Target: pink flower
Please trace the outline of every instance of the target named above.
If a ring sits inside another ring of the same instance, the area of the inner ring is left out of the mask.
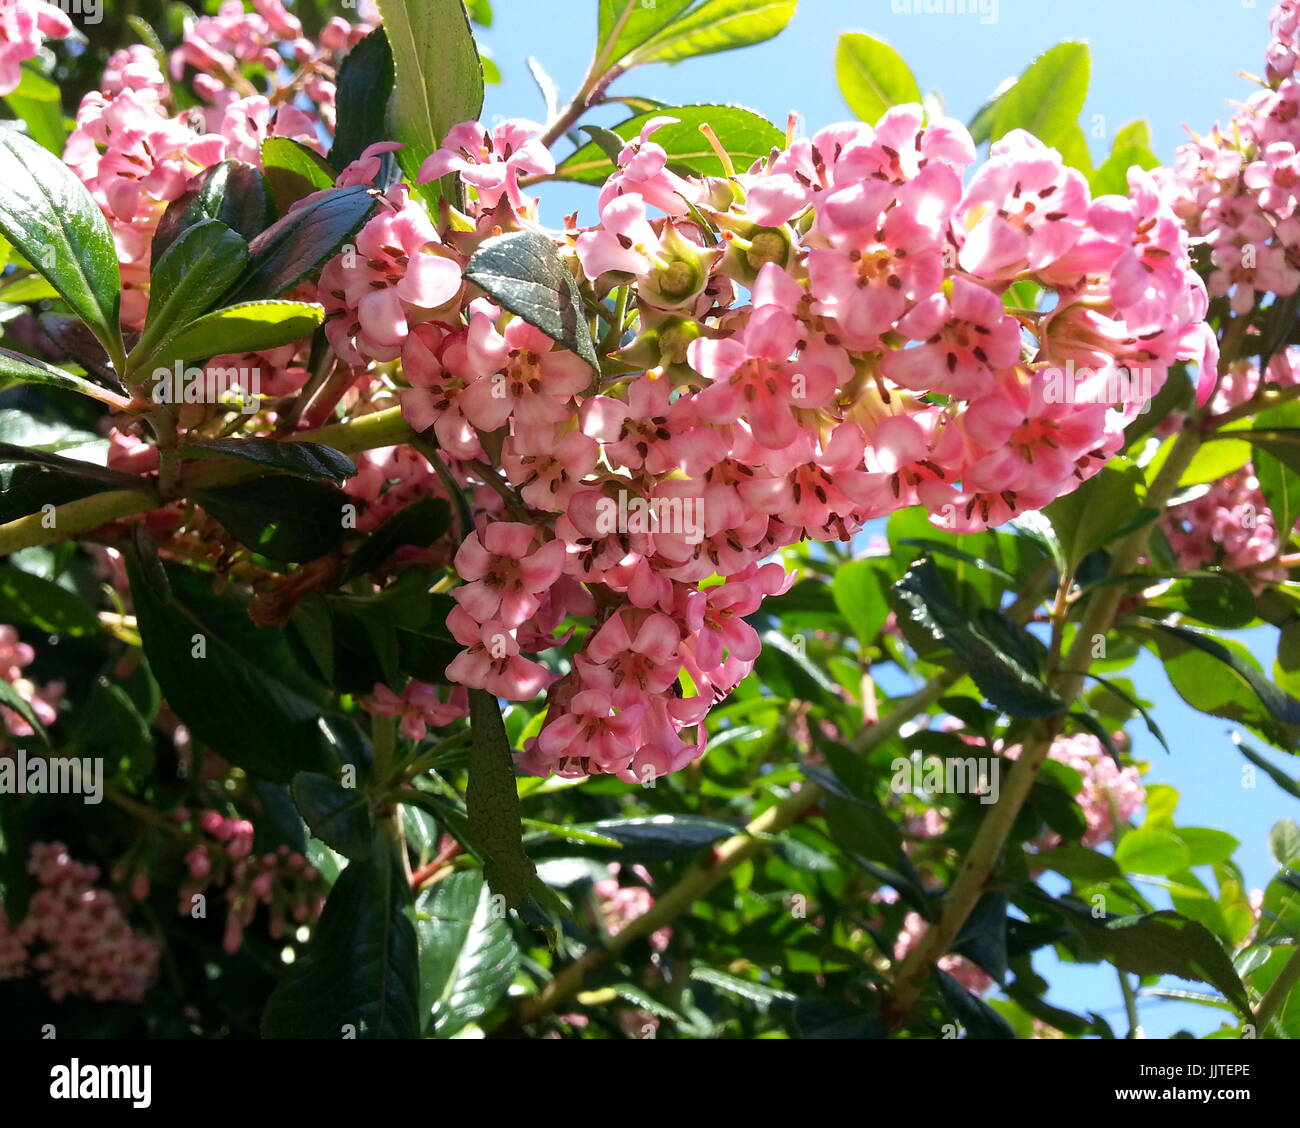
[[[537,546],[537,530],[531,525],[506,522],[492,522],[481,532],[472,532],[462,544],[455,557],[456,570],[467,583],[454,592],[455,600],[480,623],[498,622],[509,628],[515,627],[534,614],[540,603],[538,596],[556,582],[562,572],[565,554],[564,543],[556,539]]]
[[[509,119],[496,126],[490,134],[477,122],[467,122],[454,126],[448,133],[441,148],[427,158],[420,168],[417,183],[423,184],[455,172],[477,190],[479,203],[485,209],[495,209],[504,195],[517,213],[531,212],[531,202],[520,194],[518,179],[521,174],[548,175],[555,171],[554,159],[540,139],[544,129],[536,123],[520,119]]]

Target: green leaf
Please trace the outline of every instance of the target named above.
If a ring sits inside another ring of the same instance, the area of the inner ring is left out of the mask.
[[[655,0],[650,5],[641,0],[599,0],[596,61],[593,67],[593,73],[603,73],[675,20],[693,4],[696,0]]]
[[[1069,563],[1075,567],[1091,552],[1108,544],[1123,525],[1136,515],[1139,509],[1138,488],[1142,473],[1134,467],[1107,466],[1075,490],[1047,506],[1043,511],[1055,529]]]
[[[1240,740],[1239,736],[1234,733],[1234,742],[1244,757],[1251,763],[1263,771],[1281,788],[1289,794],[1300,799],[1300,783],[1282,771],[1270,761],[1258,752]]]
[[[123,408],[130,402],[127,397],[84,378],[19,353],[0,347],[0,377],[10,382],[7,386],[14,386],[18,384],[33,384],[56,387],[94,398],[118,408]]]
[[[378,204],[372,189],[359,185],[329,191],[295,209],[272,225],[249,243],[250,260],[244,273],[222,300],[223,305],[254,302],[277,297],[317,270],[349,240],[373,214]]]
[[[599,364],[577,286],[550,238],[538,232],[526,231],[497,236],[484,241],[471,258],[465,270],[465,277],[488,294],[506,309],[519,316],[565,348],[579,356],[597,371]]]
[[[427,547],[449,530],[451,513],[449,504],[441,498],[424,497],[405,507],[381,524],[351,556],[340,579],[341,585],[374,571],[386,562],[397,549],[404,546]]]
[[[970,1037],[980,1039],[1015,1039],[1015,1030],[989,1004],[963,987],[951,976],[936,966],[933,970],[947,1012],[963,1026]]]
[[[315,192],[331,189],[335,185],[336,173],[328,161],[313,150],[289,137],[267,137],[262,145],[261,154],[264,175],[279,215],[286,215],[293,204]],[[381,111],[385,103],[380,100]]]
[[[262,1019],[262,1035],[267,1038],[414,1038],[420,1035],[419,1008],[420,978],[416,930],[411,918],[410,890],[392,849],[382,840],[371,859],[351,862],[336,881],[304,955],[287,969],[270,997]]]
[[[86,636],[100,634],[100,624],[95,611],[80,597],[53,582],[9,566],[0,566],[0,622],[28,625],[52,635]]]
[[[270,221],[270,203],[267,189],[261,170],[243,162],[227,161],[202,172],[184,193],[169,205],[156,229],[152,243],[151,260],[157,263],[176,239],[189,228],[208,219],[217,219],[250,242],[263,232]]]
[[[1064,711],[1064,703],[1049,691],[1036,670],[1027,665],[1023,655],[1009,652],[1003,639],[994,641],[974,626],[966,615],[956,607],[933,561],[927,558],[913,566],[893,588],[899,604],[900,620],[906,618],[920,633],[951,648],[987,699],[1012,716],[1037,717],[1054,716]]]
[[[1067,914],[1090,955],[1110,962],[1123,971],[1139,975],[1171,975],[1213,985],[1229,999],[1241,1014],[1249,1016],[1250,1008],[1244,987],[1222,945],[1204,925],[1167,910],[1140,916],[1108,919],[1104,924],[1095,923],[1087,911],[1075,910]]]
[[[1094,197],[1110,194],[1128,196],[1128,170],[1135,165],[1148,171],[1159,166],[1159,161],[1150,150],[1149,145],[1137,144],[1121,144],[1118,134],[1109,156],[1091,178],[1091,190]]]
[[[1271,829],[1268,840],[1270,853],[1281,867],[1300,870],[1300,826],[1292,819],[1280,819]]]
[[[665,125],[654,133],[654,142],[664,148],[672,164],[685,167],[697,175],[718,177],[727,175],[724,166],[698,127],[705,122],[711,126],[741,172],[785,145],[785,135],[776,126],[751,110],[729,105],[688,105],[658,108],[637,115],[613,127],[612,131],[625,141],[638,137],[643,126],[654,117],[667,116],[677,119],[676,123]],[[592,183],[602,183],[613,171],[614,165],[597,144],[590,143],[581,147],[557,167],[556,178]]]
[[[335,138],[329,154],[331,165],[340,170],[359,158],[368,145],[388,140],[387,116],[389,103],[395,85],[393,54],[384,29],[380,28],[367,35],[351,49],[339,68],[337,81]]]
[[[233,459],[249,462],[268,470],[277,471],[304,478],[340,483],[356,474],[357,467],[350,458],[331,447],[321,443],[263,438],[194,439],[181,445],[179,451],[181,458],[188,460]]]
[[[1141,827],[1126,833],[1120,841],[1115,852],[1115,862],[1126,872],[1154,875],[1172,875],[1188,868],[1191,863],[1191,853],[1186,843],[1173,831],[1156,827]]]
[[[996,141],[1015,129],[1025,129],[1048,146],[1058,146],[1069,137],[1077,124],[1086,100],[1090,77],[1090,54],[1088,44],[1081,42],[1065,42],[1052,47],[1032,63],[1000,100],[991,138]]]
[[[127,563],[131,590],[145,653],[170,707],[200,742],[257,777],[287,783],[298,770],[327,772],[338,759],[337,745],[322,722],[327,699],[324,687],[306,675],[283,630],[254,626],[243,606],[228,597],[213,595],[206,580],[181,568],[163,569],[148,538],[138,533]]]
[[[472,740],[466,800],[471,833],[483,856],[484,873],[493,892],[501,894],[510,908],[519,908],[529,895],[537,878],[535,867],[523,849],[519,806],[511,748],[496,699],[484,691],[472,688],[469,693]]]
[[[393,57],[395,70],[395,88],[391,111],[391,139],[404,144],[397,157],[407,179],[414,185],[422,162],[437,149],[453,124],[479,119],[484,97],[483,69],[462,0],[378,0]],[[441,189],[436,181],[420,189],[426,201],[433,204],[441,197]]]
[[[519,953],[504,913],[500,912],[481,873],[470,869],[452,874],[422,894],[416,905],[422,1009],[429,1034],[445,1039],[488,1014],[502,999],[512,983],[519,965]]]
[[[628,863],[649,863],[689,857],[741,831],[739,825],[701,816],[661,814],[652,816],[604,820],[556,829],[594,835],[605,840],[585,843],[554,841],[540,844],[529,852],[536,858],[578,855]]]
[[[304,562],[316,559],[337,548],[345,533],[345,511],[350,502],[349,496],[329,483],[295,477],[277,475],[223,487],[195,491],[192,496],[236,539],[259,554],[279,563]]]
[[[248,246],[243,237],[217,219],[205,219],[182,231],[153,266],[150,287],[150,307],[145,331],[132,353],[132,360],[148,356],[160,342],[179,333],[203,314],[243,271],[248,258]]]
[[[1189,849],[1191,855],[1190,866],[1210,865],[1229,861],[1241,844],[1236,838],[1226,832],[1216,829],[1196,827],[1180,827],[1176,832]]]
[[[649,63],[676,63],[688,58],[750,46],[773,38],[787,26],[796,11],[798,0],[706,0],[684,16],[655,34],[630,55],[628,66]]]
[[[294,804],[314,836],[342,855],[354,861],[370,858],[373,841],[373,830],[367,794],[357,788],[345,788],[335,777],[313,772],[299,772],[292,777],[291,792]]]
[[[854,631],[861,646],[865,648],[873,643],[890,612],[887,594],[888,581],[883,571],[871,561],[850,561],[837,568],[831,584],[831,591],[837,606]]]
[[[166,373],[178,362],[204,361],[218,355],[246,353],[272,349],[302,341],[311,336],[324,319],[323,306],[301,302],[264,300],[246,302],[216,310],[192,322],[163,343],[154,354],[142,363],[143,368]]]
[[[121,287],[117,253],[105,217],[91,195],[67,165],[36,142],[6,127],[0,130],[0,230],[29,263],[45,277],[82,321],[93,331],[117,366],[124,355],[119,319]]]
[[[30,62],[22,67],[20,83],[4,99],[15,115],[26,128],[27,135],[57,157],[61,158],[66,144],[67,132],[59,94],[59,87],[32,68]]]
[[[1208,655],[1227,667],[1252,690],[1274,719],[1289,725],[1300,725],[1300,701],[1284,693],[1264,677],[1254,660],[1240,644],[1230,639],[1219,640],[1206,632],[1192,628],[1160,624],[1150,624],[1150,630],[1157,635],[1158,641],[1173,640],[1172,657],[1176,657],[1189,648]],[[1160,646],[1161,657],[1166,656],[1166,646]],[[1166,657],[1166,666],[1170,665],[1170,658]]]
[[[855,116],[873,126],[893,106],[922,102],[922,95],[919,86],[909,67],[897,50],[883,40],[858,32],[846,32],[839,37],[836,54],[836,76],[841,95]]]

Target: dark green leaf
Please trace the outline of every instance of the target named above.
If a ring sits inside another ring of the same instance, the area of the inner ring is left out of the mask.
[[[483,853],[483,868],[492,891],[503,895],[509,908],[519,908],[530,895],[537,871],[523,849],[519,804],[510,745],[496,699],[484,691],[472,688],[469,692],[473,735],[466,798],[470,828],[476,843]]]
[[[370,189],[359,185],[329,191],[291,211],[250,242],[250,260],[244,273],[222,300],[223,306],[276,298],[321,267],[373,214],[378,202]]]
[[[388,106],[394,86],[393,54],[384,29],[379,28],[369,34],[352,48],[340,67],[337,81],[335,138],[330,153],[330,161],[339,171],[356,160],[369,145],[391,139],[386,123]]]
[[[339,583],[345,584],[357,577],[373,571],[383,565],[398,548],[405,546],[428,547],[446,532],[450,524],[450,507],[444,499],[426,497],[406,506],[383,523],[350,557]]]
[[[289,967],[269,999],[262,1020],[262,1035],[268,1038],[414,1038],[420,1035],[419,1008],[420,981],[416,932],[411,917],[410,891],[398,861],[385,840],[378,843],[373,859],[351,862],[336,881],[304,955]]]
[[[978,1039],[1015,1039],[1015,1031],[1001,1015],[979,997],[968,991],[949,975],[936,966],[934,973],[946,1009],[951,1016],[964,1027],[970,1037]]]
[[[251,165],[236,161],[226,161],[203,172],[185,192],[169,205],[157,227],[152,244],[151,261],[160,262],[167,249],[188,228],[207,219],[217,219],[240,235],[246,242],[250,242],[265,230],[270,220],[270,206],[267,189],[261,171]]]
[[[192,496],[239,541],[265,557],[278,562],[303,562],[313,560],[337,548],[344,536],[346,508],[350,503],[348,496],[329,483],[277,475],[228,486],[196,491]]]
[[[373,830],[367,796],[357,788],[345,788],[335,777],[313,772],[299,772],[292,778],[291,789],[294,804],[314,836],[354,862],[370,857],[373,841]]]
[[[346,455],[324,444],[312,442],[284,441],[262,438],[196,440],[184,443],[179,449],[182,459],[235,459],[250,462],[267,470],[278,471],[300,477],[340,483],[357,473],[356,465]]]
[[[584,360],[596,371],[599,365],[577,286],[550,238],[538,232],[527,231],[498,236],[484,241],[469,261],[464,276],[502,305]]]
[[[339,756],[336,741],[322,723],[327,699],[324,687],[307,676],[282,630],[254,626],[243,606],[228,597],[214,595],[201,577],[182,569],[163,570],[149,541],[137,533],[137,542],[127,559],[132,594],[145,653],[170,706],[199,742],[258,777],[287,783],[297,770],[328,772]]]

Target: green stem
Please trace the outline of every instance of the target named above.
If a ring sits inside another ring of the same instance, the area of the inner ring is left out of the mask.
[[[1126,1015],[1129,1027],[1127,1039],[1138,1039],[1143,1037],[1137,1002],[1137,998],[1127,973],[1120,969],[1117,969],[1119,983],[1124,1002]]]
[[[1257,1007],[1255,1013],[1257,1035],[1265,1036],[1274,1018],[1295,989],[1300,985],[1300,947],[1297,947]]]
[[[109,523],[156,509],[162,501],[152,481],[142,478],[138,487],[101,493],[57,507],[52,514],[36,513],[0,525],[0,557],[28,547],[57,543]],[[412,434],[398,407],[289,437],[284,441],[324,443],[344,453],[354,453],[408,442]],[[200,461],[181,477],[177,493],[184,494],[192,490],[232,484],[260,476],[264,471],[253,464],[238,460]]]

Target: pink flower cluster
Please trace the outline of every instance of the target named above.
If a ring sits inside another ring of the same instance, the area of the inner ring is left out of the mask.
[[[21,641],[17,629],[12,625],[0,624],[0,678],[9,683],[30,706],[41,723],[48,726],[56,722],[58,705],[64,694],[64,682],[53,682],[41,687],[23,675],[24,668],[33,662],[36,654],[31,646]],[[21,737],[33,735],[33,729],[25,719],[11,709],[0,707],[0,748],[3,748],[3,733]]]
[[[140,1002],[156,977],[160,950],[153,940],[133,932],[113,894],[95,885],[100,875],[99,867],[74,862],[62,842],[33,843],[27,867],[40,886],[31,897],[26,917],[13,926],[0,905],[0,979],[19,978],[34,972],[55,1001],[77,996],[99,1001]]]
[[[1215,565],[1241,574],[1256,590],[1286,578],[1286,568],[1270,564],[1277,559],[1290,530],[1281,530],[1262,490],[1252,462],[1246,462],[1240,469],[1209,484],[1199,496],[1169,509],[1162,519],[1162,527],[1181,568],[1190,570]],[[1300,382],[1300,348],[1293,347],[1271,358],[1264,380],[1256,363],[1246,359],[1233,365],[1222,377],[1209,406],[1218,415],[1247,402],[1263,390],[1295,388]]]
[[[1078,772],[1082,778],[1081,788],[1075,797],[1085,816],[1086,827],[1080,841],[1085,847],[1094,848],[1112,839],[1118,824],[1126,821],[1142,807],[1146,796],[1137,767],[1119,767],[1098,739],[1091,734],[1080,733],[1058,737],[1049,750],[1050,758]],[[1039,844],[1048,849],[1060,839],[1049,833]],[[1013,760],[1019,756],[1020,746],[1014,746],[1004,751],[1004,755]]]
[[[706,713],[750,672],[760,641],[745,619],[793,579],[763,558],[802,539],[844,539],[893,510],[920,503],[947,529],[977,531],[1045,504],[1096,472],[1123,442],[1122,430],[1141,404],[1108,402],[1100,390],[1119,368],[1147,368],[1155,391],[1175,360],[1196,360],[1212,375],[1218,358],[1181,226],[1147,174],[1132,170],[1130,196],[1090,199],[1085,179],[1027,133],[1008,134],[963,188],[976,149],[961,124],[943,118],[924,126],[920,107],[898,107],[874,129],[859,123],[828,128],[728,181],[677,176],[653,135],[668,119],[655,119],[625,149],[599,196],[600,223],[558,235],[556,245],[599,299],[628,287],[641,331],[616,354],[625,367],[599,379],[583,361],[461,280],[459,269],[486,235],[531,225],[537,203],[521,191],[521,178],[553,169],[532,122],[458,125],[423,167],[422,180],[458,173],[469,191],[464,227],[440,239],[416,201],[399,188],[358,238],[352,262],[341,256],[323,271],[320,290],[335,347],[352,361],[403,362],[403,409],[412,426],[432,433],[458,479],[476,488],[477,527],[455,558],[462,585],[448,627],[465,649],[447,670],[454,682],[518,701],[548,689],[548,720],[518,761],[532,774],[610,774],[645,783],[700,754]],[[578,633],[582,643],[568,673],[556,680],[534,657]],[[1023,279],[1042,287],[1040,309],[1012,310],[1003,300],[1010,285]],[[1093,374],[1077,384],[1057,378],[1086,368]]]
[[[191,68],[194,88],[206,104],[199,110],[177,110],[171,103],[170,87],[152,51],[140,46],[124,48],[110,58],[101,89],[84,96],[63,158],[90,190],[109,221],[119,255],[124,286],[122,318],[127,328],[140,328],[147,312],[150,247],[156,226],[168,204],[184,193],[197,173],[230,158],[261,166],[261,144],[270,136],[286,136],[322,152],[321,129],[331,130],[336,58],[379,23],[372,4],[366,1],[356,26],[336,17],[330,21],[318,48],[302,37],[297,19],[277,0],[255,0],[255,11],[247,11],[241,0],[227,0],[216,15],[195,20],[169,62],[173,77],[178,80]],[[263,68],[265,90],[258,89],[242,72],[247,63]],[[310,111],[295,105],[298,92],[308,95]]]
[[[1206,137],[1196,137],[1179,151],[1173,167],[1158,172],[1162,192],[1193,236],[1208,248],[1213,269],[1209,277],[1210,295],[1229,298],[1234,314],[1248,314],[1262,296],[1288,297],[1300,288],[1300,79],[1294,68],[1300,41],[1295,0],[1281,0],[1272,13],[1266,85],[1242,105],[1225,130],[1215,126]]]
[[[619,863],[611,863],[608,867],[610,876],[596,881],[593,886],[593,892],[599,904],[602,920],[610,936],[615,935],[653,907],[655,901],[649,887],[653,882],[650,873],[642,866],[628,867],[643,884],[621,885],[619,878]],[[664,927],[651,934],[647,940],[657,954],[666,951],[671,941],[672,927]]]
[[[976,994],[982,994],[991,988],[995,981],[975,964],[966,958],[955,954],[947,954],[938,959],[938,967],[967,990]],[[893,955],[894,963],[901,963],[916,945],[927,929],[927,924],[920,914],[913,911],[906,915],[899,935],[896,940]]]
[[[287,923],[306,924],[318,918],[326,891],[318,873],[301,854],[284,845],[262,855],[253,855],[254,827],[248,820],[228,817],[210,808],[192,819],[189,810],[182,809],[174,814],[178,822],[193,823],[212,839],[194,846],[185,856],[188,878],[179,890],[178,913],[191,917],[199,897],[211,888],[224,886],[228,906],[223,938],[224,949],[232,955],[240,949],[244,932],[252,923],[260,907],[268,908],[270,937],[278,939],[285,935]]]
[[[21,80],[21,62],[38,55],[44,39],[64,39],[73,32],[73,25],[67,14],[59,7],[44,0],[0,0],[0,96],[8,95],[17,88]]]

